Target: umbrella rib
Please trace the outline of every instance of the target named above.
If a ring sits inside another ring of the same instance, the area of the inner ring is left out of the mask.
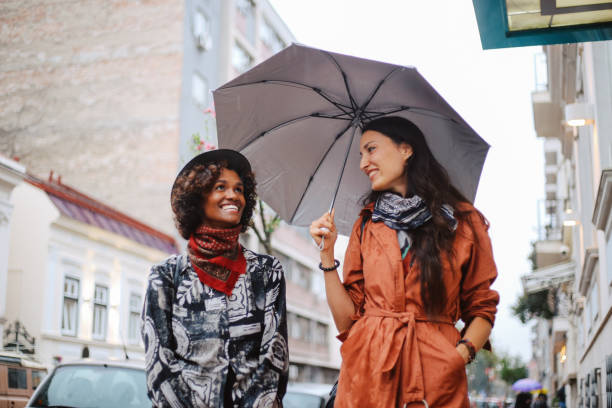
[[[349,116],[350,117],[341,117],[349,114],[345,113],[335,115],[331,115],[320,113],[314,113],[310,115],[314,116],[312,117],[317,117],[330,119],[347,120],[352,120],[353,118]]]
[[[450,121],[457,124],[461,124],[458,121],[445,115],[443,115],[433,110],[419,107],[400,106],[391,110],[383,112],[369,111],[364,112],[368,114],[368,119],[372,120],[381,117],[391,114],[403,111],[407,111],[409,110],[416,113]]]
[[[303,191],[301,196],[289,221],[289,223],[292,223],[297,212],[304,198],[307,191],[320,167],[325,159],[329,153],[341,136],[347,132],[353,124],[352,122],[340,132],[337,135],[334,140],[328,148],[317,165],[314,171],[311,175],[306,186]]]
[[[357,111],[358,107],[357,103],[356,103],[350,90],[350,87],[348,83],[348,79],[346,74],[337,61],[332,55],[328,52],[323,51],[324,54],[328,56],[334,63],[337,68],[340,72],[343,78],[343,79],[348,96],[351,103],[351,107],[353,111]]]
[[[347,114],[329,115],[316,112],[313,113],[294,118],[278,124],[271,128],[262,132],[253,139],[242,146],[237,150],[242,151],[248,147],[260,138],[267,134],[285,126],[287,126],[295,122],[313,117],[314,118],[319,118],[341,120],[347,121],[348,120],[352,120],[352,118],[346,118],[340,117]]]
[[[397,66],[392,70],[381,80],[373,91],[370,96],[362,106],[360,110],[360,121],[364,116],[364,114],[367,107],[378,92],[384,83],[396,72],[401,69],[403,69],[403,67]]]
[[[340,185],[345,169],[352,144],[353,143],[355,134],[357,130],[357,126],[355,126],[346,150],[344,159],[342,167],[336,186],[333,198],[330,207],[330,214],[334,207],[336,199],[340,186]]]
[[[242,151],[248,147],[256,141],[267,134],[282,127],[286,126],[295,122],[306,119],[310,117],[315,117],[317,116],[312,114],[309,114],[291,119],[276,125],[269,129],[262,132],[253,139],[242,146],[236,150]]]
[[[266,80],[262,80],[250,82],[224,87],[220,90],[230,89],[245,86],[258,85],[256,84],[274,83],[279,85],[288,86],[302,87],[310,90],[314,92],[326,100],[339,109],[348,114],[352,108],[335,100],[321,89],[299,82],[287,80]]]
[[[335,101],[331,99],[331,97],[318,88],[312,88],[313,91],[317,93],[322,97],[327,100],[339,109],[343,111],[346,115],[351,113],[350,107]]]

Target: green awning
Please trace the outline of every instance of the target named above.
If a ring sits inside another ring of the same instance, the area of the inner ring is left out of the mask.
[[[579,42],[599,41],[612,39],[612,1],[596,0],[473,0],[474,7],[481,38],[483,49],[501,48]]]

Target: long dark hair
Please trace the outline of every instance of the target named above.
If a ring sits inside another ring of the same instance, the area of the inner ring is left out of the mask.
[[[449,256],[449,260],[453,258],[452,247],[455,234],[449,227],[448,223],[441,214],[441,208],[442,204],[448,204],[455,208],[455,217],[462,218],[462,214],[456,210],[456,203],[468,201],[451,183],[447,172],[438,162],[431,152],[421,131],[413,122],[398,116],[390,116],[377,119],[367,123],[362,129],[364,133],[369,130],[378,132],[388,137],[398,145],[405,143],[412,147],[413,153],[406,163],[404,172],[407,185],[407,198],[417,194],[426,202],[432,215],[432,220],[412,231],[414,256],[420,267],[421,296],[425,306],[426,313],[431,316],[439,315],[443,310],[447,300],[445,284],[444,286],[441,256],[443,252]],[[375,202],[383,192],[371,190],[363,199],[363,205]]]

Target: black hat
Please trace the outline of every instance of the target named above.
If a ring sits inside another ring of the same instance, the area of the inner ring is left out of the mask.
[[[199,154],[189,161],[180,171],[177,175],[174,182],[171,193],[171,203],[174,196],[177,185],[176,183],[178,178],[187,172],[196,165],[203,165],[215,162],[226,162],[228,169],[236,171],[241,178],[246,174],[251,173],[251,167],[249,162],[245,156],[235,150],[227,149],[215,149]]]

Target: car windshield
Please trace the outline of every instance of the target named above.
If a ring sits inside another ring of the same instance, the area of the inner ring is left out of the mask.
[[[144,370],[119,367],[108,365],[69,365],[67,366],[59,367],[53,372],[52,376],[36,394],[32,405],[36,407],[61,406],[87,408],[115,408],[119,407],[132,408],[151,408],[151,403],[147,396],[146,380]]]
[[[283,408],[319,408],[323,407],[323,403],[324,401],[321,397],[313,395],[291,391],[287,391],[283,399]]]

